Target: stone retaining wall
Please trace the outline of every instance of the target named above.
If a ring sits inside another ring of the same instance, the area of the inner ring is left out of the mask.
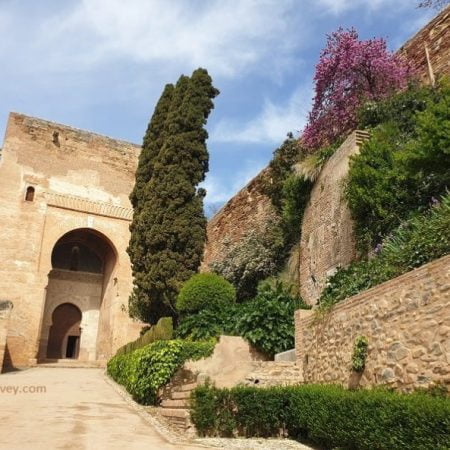
[[[296,347],[297,363],[302,364],[304,381],[309,383],[322,382],[350,385],[370,385],[385,384],[407,390],[439,383],[450,385],[450,254],[394,279],[340,302],[321,320],[314,311],[300,310],[296,312]],[[351,361],[355,339],[359,336],[367,336],[369,344],[367,362],[362,377],[351,372]]]

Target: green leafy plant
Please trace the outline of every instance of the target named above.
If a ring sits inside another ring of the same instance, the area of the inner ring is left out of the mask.
[[[107,372],[116,382],[124,386],[126,390],[130,393],[135,401],[142,404],[158,404],[158,390],[163,386],[168,383],[177,370],[188,360],[196,360],[210,356],[214,350],[215,340],[199,342],[190,342],[179,340],[155,341],[146,346],[128,353],[117,354],[107,362]]]
[[[363,372],[365,367],[368,351],[368,339],[364,336],[358,336],[355,341],[352,358],[352,370],[359,373]]]
[[[405,450],[416,449],[431,450],[448,448],[450,443],[450,403],[447,398],[435,397],[422,393],[402,394],[382,389],[363,390],[347,390],[335,385],[301,385],[297,386],[265,388],[237,387],[230,389],[219,389],[209,386],[198,387],[193,392],[191,398],[191,418],[200,435],[213,436],[242,435],[248,437],[259,437],[278,436],[281,431],[293,438],[304,440],[326,449],[337,448],[354,449]]]
[[[351,264],[346,268],[339,269],[328,281],[319,301],[321,307],[326,307],[402,274],[433,260],[450,253],[450,194],[446,194],[431,210],[415,216],[403,224],[389,237],[384,240],[377,250],[377,254],[371,260],[358,261]]]
[[[413,88],[397,95],[386,101],[374,106],[373,118],[364,118],[364,123],[375,127],[369,140],[363,145],[360,154],[352,157],[345,193],[355,224],[355,231],[359,250],[363,256],[410,216],[428,208],[430,204],[450,187],[450,83],[444,79],[437,88]]]
[[[300,297],[291,294],[290,289],[279,282],[275,282],[275,284],[261,283],[256,298],[241,304],[233,305],[223,308],[205,309],[196,314],[187,316],[182,319],[176,331],[176,335],[181,338],[187,338],[195,340],[216,337],[222,334],[227,335],[235,335],[244,337],[256,348],[271,357],[275,354],[294,347],[294,311],[300,308],[307,309],[311,307],[305,304]]]
[[[220,308],[236,302],[236,291],[232,284],[220,276],[214,273],[200,273],[194,275],[187,281],[183,285],[177,298],[177,308],[180,313],[190,313],[197,312],[205,308]]]
[[[242,305],[236,320],[235,330],[237,335],[244,337],[255,347],[269,356],[273,357],[274,354],[294,348],[294,337],[295,333],[294,320],[294,311],[300,308],[306,309],[310,308],[298,297],[293,297],[288,289],[279,282],[274,287],[263,284],[254,300],[248,302]]]

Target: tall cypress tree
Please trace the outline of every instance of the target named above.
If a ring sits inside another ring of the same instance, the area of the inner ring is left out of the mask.
[[[198,189],[198,184],[203,181],[208,167],[208,154],[206,145],[207,133],[204,126],[213,107],[213,99],[219,92],[213,87],[211,78],[205,69],[197,69],[191,77],[181,76],[174,89],[166,88],[153,115],[147,134],[148,155],[140,158],[136,186],[131,197],[135,211],[131,228],[132,235],[129,248],[134,278],[134,289],[130,299],[130,313],[139,319],[154,323],[162,316],[169,315],[176,317],[175,300],[182,283],[197,271],[201,261],[206,234],[206,220],[203,210],[204,189]]]

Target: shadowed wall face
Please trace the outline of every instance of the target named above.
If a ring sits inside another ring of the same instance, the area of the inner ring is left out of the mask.
[[[68,303],[59,306],[55,309],[52,315],[52,325],[50,329],[47,351],[47,357],[53,359],[58,359],[68,357],[77,358],[79,347],[79,340],[81,332],[80,328],[82,316],[81,312],[76,306]]]

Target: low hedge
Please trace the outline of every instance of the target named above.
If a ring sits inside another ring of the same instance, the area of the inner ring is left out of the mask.
[[[141,348],[153,342],[160,340],[168,340],[172,339],[173,335],[173,321],[171,317],[163,317],[153,326],[140,337],[134,341],[130,342],[119,348],[115,355],[125,354]]]
[[[214,349],[216,341],[212,340],[199,342],[176,340],[167,340],[165,341],[157,341],[131,352],[116,355],[108,361],[107,372],[116,382],[124,386],[126,390],[130,393],[135,401],[142,404],[158,404],[158,390],[168,383],[177,370],[188,360],[196,360],[210,356]]]
[[[402,394],[380,389],[350,391],[338,386],[330,385],[304,385],[300,386],[266,388],[238,387],[230,389],[218,389],[208,386],[202,386],[193,391],[191,398],[191,418],[201,436],[223,436],[242,435],[248,437],[262,437],[277,436],[282,432],[293,438],[305,440],[326,449],[336,448],[359,449],[433,450],[450,448],[450,401],[443,397],[434,397],[425,393]]]

